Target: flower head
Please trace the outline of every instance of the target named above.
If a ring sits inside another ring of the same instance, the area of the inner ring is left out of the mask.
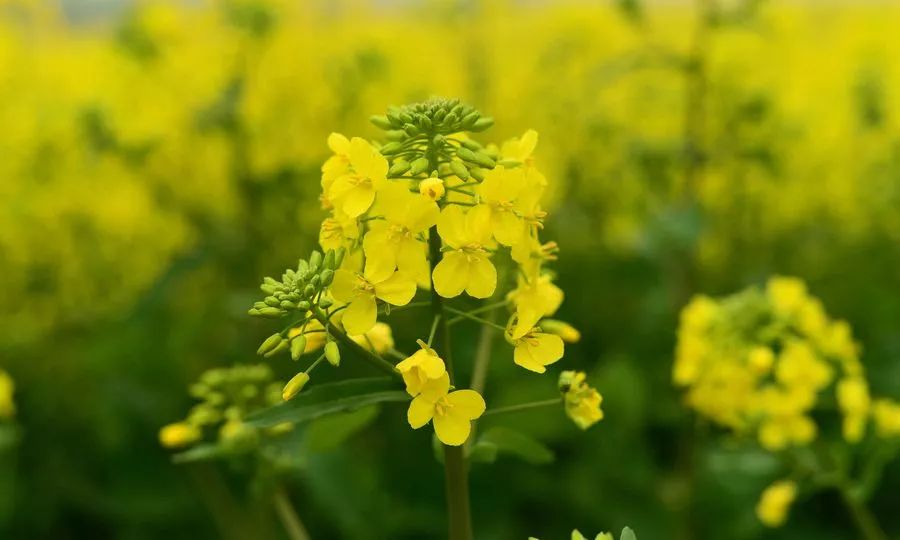
[[[387,160],[373,146],[363,139],[355,137],[349,143],[347,156],[350,166],[348,171],[334,179],[328,188],[327,195],[329,200],[351,218],[355,218],[367,211],[374,201],[376,193],[387,181],[386,177],[388,169]]]
[[[547,365],[554,363],[562,358],[564,353],[564,342],[559,336],[542,332],[540,328],[534,327],[524,331],[513,324],[507,331],[506,338],[514,347],[514,362],[518,365],[536,373],[545,373]]]
[[[447,446],[459,446],[465,442],[471,432],[471,421],[478,418],[484,413],[486,405],[480,394],[473,390],[459,390],[450,392],[449,374],[445,373],[438,378],[431,380],[421,387],[421,391],[411,402],[408,411],[408,422],[413,429],[418,429],[432,420],[437,438]]]
[[[401,374],[406,385],[407,392],[414,397],[420,394],[425,386],[430,382],[443,376],[446,372],[445,364],[435,351],[419,339],[420,349],[396,365],[397,369]]]
[[[496,288],[497,276],[496,270],[490,259],[491,230],[485,214],[471,210],[465,213],[460,206],[452,205],[444,208],[438,219],[437,226],[439,234],[448,248],[435,268],[432,277],[435,291],[441,296],[449,298],[457,296],[464,291],[474,298],[486,298],[491,296]]]
[[[169,424],[160,429],[159,436],[159,440],[161,445],[166,448],[179,448],[187,446],[197,441],[201,438],[201,433],[198,427],[186,422],[178,422]]]
[[[582,429],[586,429],[603,419],[603,413],[601,409],[602,397],[597,390],[587,384],[585,372],[563,371],[559,379],[559,387],[563,397],[566,414]]]
[[[342,318],[343,325],[347,332],[354,335],[367,333],[375,324],[377,319],[377,299],[399,306],[407,304],[415,294],[416,286],[415,280],[401,272],[393,272],[380,279],[373,278],[369,272],[359,273],[339,268],[335,273],[331,291],[335,300],[348,304]]]
[[[787,480],[783,480],[774,483],[764,490],[756,507],[756,512],[757,516],[762,523],[769,527],[778,527],[784,524],[786,520],[788,512],[796,497],[797,491],[797,487],[794,482]]]

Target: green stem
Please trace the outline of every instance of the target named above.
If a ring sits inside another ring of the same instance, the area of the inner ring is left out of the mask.
[[[843,502],[850,513],[857,528],[863,540],[887,540],[887,537],[872,513],[864,503],[850,491],[846,485],[839,489]]]
[[[475,315],[487,312],[491,312],[502,307],[506,306],[510,303],[504,300],[486,305],[465,312],[470,315]],[[464,316],[458,316],[450,319],[448,324],[452,325],[467,318]],[[491,322],[495,322],[492,319]]]
[[[468,473],[462,446],[452,446],[444,445],[445,482],[448,516],[448,536],[450,540],[473,540],[470,509],[468,479]],[[453,362],[450,336],[442,298],[437,294],[432,279],[431,305],[433,316],[438,318],[434,348],[444,360],[452,385],[454,378]],[[429,256],[432,272],[441,259],[441,241],[436,226],[432,226],[429,233]]]
[[[316,308],[314,315],[317,320],[324,326],[328,327],[328,331],[334,338],[359,356],[367,361],[377,368],[397,378],[402,377],[392,364],[379,356],[359,345],[343,332],[332,325],[329,327],[328,315],[320,309]]]
[[[275,509],[288,535],[291,540],[310,540],[310,536],[291,503],[289,498],[283,488],[279,487],[275,491],[273,498]]]
[[[493,328],[505,332],[506,328],[491,321],[474,315],[468,312],[463,311],[448,307],[446,307],[446,310],[459,316],[479,323]]]
[[[556,398],[533,402],[524,403],[520,404],[497,408],[490,409],[485,412],[483,416],[495,415],[521,411],[551,406],[558,406],[563,402],[561,397]]]

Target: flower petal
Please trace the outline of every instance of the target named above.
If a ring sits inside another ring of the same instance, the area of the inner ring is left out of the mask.
[[[452,414],[461,416],[470,420],[478,418],[484,413],[486,406],[484,399],[477,391],[467,389],[451,392],[447,397],[447,401],[453,405]]]
[[[436,434],[440,441],[449,446],[458,446],[464,443],[468,437],[471,431],[471,422],[467,419],[463,417],[450,414],[434,416],[433,422]]]
[[[450,298],[460,295],[465,289],[469,280],[469,265],[467,255],[459,251],[444,252],[442,259],[435,268],[432,277],[435,291],[441,296],[446,298]]]
[[[375,283],[375,293],[378,298],[393,305],[401,306],[409,303],[415,294],[416,290],[416,284],[414,279],[410,276],[402,272],[395,272],[388,278],[383,281]]]
[[[413,429],[417,429],[425,425],[432,419],[434,412],[434,403],[429,401],[421,395],[412,400],[408,409],[407,418],[410,425]]]
[[[468,281],[466,285],[466,292],[473,297],[483,299],[491,296],[496,288],[497,276],[496,270],[492,262],[484,255],[474,257],[468,264]]]
[[[344,312],[342,322],[347,333],[352,335],[363,334],[368,331],[375,325],[377,318],[377,309],[375,299],[372,295],[360,294],[355,297]]]
[[[355,290],[358,279],[356,273],[345,269],[339,269],[335,271],[332,283],[330,287],[330,292],[334,299],[340,302],[347,303],[353,300],[355,294]]]

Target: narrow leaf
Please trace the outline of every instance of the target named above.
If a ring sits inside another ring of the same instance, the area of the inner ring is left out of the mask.
[[[550,463],[555,459],[552,451],[536,439],[511,429],[498,426],[487,430],[478,441],[495,445],[499,453],[513,455],[531,464],[537,465]]]

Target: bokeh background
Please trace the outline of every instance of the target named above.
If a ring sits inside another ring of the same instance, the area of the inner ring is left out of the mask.
[[[556,461],[535,467],[509,458],[471,470],[477,538],[565,538],[573,526],[590,532],[631,526],[645,539],[851,539],[853,528],[837,497],[826,494],[800,499],[786,528],[766,531],[752,514],[757,495],[777,474],[774,463],[749,445],[724,441],[683,407],[670,378],[678,311],[694,293],[729,293],[777,273],[803,277],[833,316],[848,319],[861,343],[874,394],[900,398],[900,6],[893,2],[708,0],[686,1],[495,1],[203,0],[175,2],[0,1],[0,366],[17,381],[16,442],[0,450],[0,535],[4,538],[280,538],[283,532],[243,469],[227,463],[175,465],[156,440],[159,426],[183,417],[191,402],[185,388],[206,368],[258,361],[253,352],[271,328],[246,316],[261,276],[277,273],[314,247],[322,212],[318,207],[319,173],[329,131],[375,138],[379,132],[365,120],[389,106],[438,95],[461,97],[498,120],[483,139],[500,141],[535,127],[542,137],[536,155],[552,186],[547,234],[561,244],[558,284],[569,293],[559,315],[582,329],[583,341],[566,349],[565,368],[585,369],[604,395],[605,421],[582,434],[556,409],[509,417],[509,424],[547,443]],[[287,486],[314,538],[440,538],[445,528],[442,476],[426,434],[409,431],[398,404],[332,452],[307,452]],[[498,368],[487,387],[489,402],[510,403],[547,395],[548,379]],[[900,463],[888,467],[872,508],[892,537],[900,536]],[[417,329],[395,328],[399,342],[417,337]],[[293,373],[288,361],[271,363],[282,378]],[[463,350],[475,340],[474,331],[459,337]]]

